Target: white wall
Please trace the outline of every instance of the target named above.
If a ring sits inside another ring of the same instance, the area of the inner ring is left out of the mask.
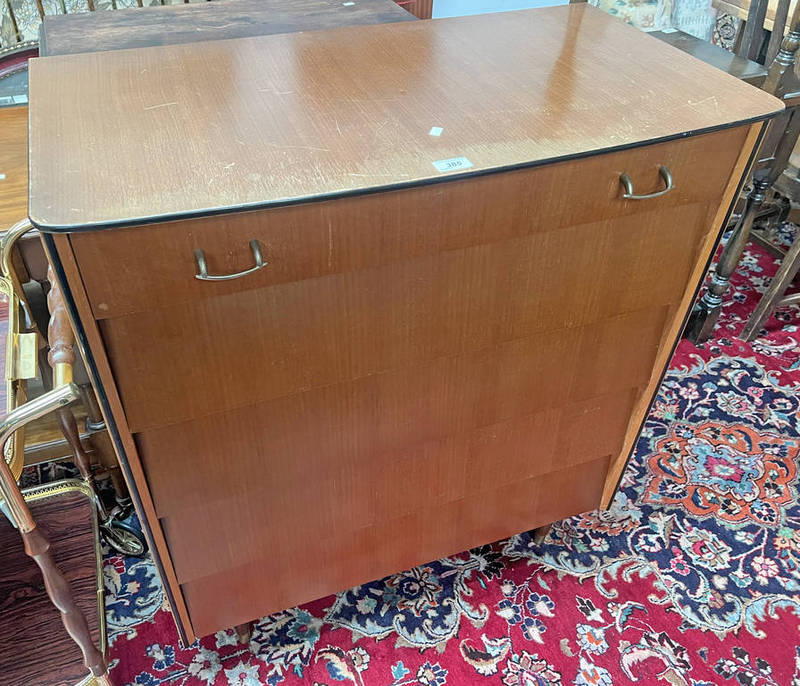
[[[527,9],[547,6],[568,4],[568,0],[434,0],[433,7],[433,17],[437,18],[480,14],[494,12]]]

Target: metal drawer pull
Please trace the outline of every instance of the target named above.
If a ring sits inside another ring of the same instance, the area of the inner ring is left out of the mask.
[[[648,194],[638,195],[634,193],[633,181],[627,173],[620,174],[620,181],[625,191],[622,196],[624,199],[641,200],[660,197],[674,189],[674,183],[672,174],[668,168],[663,165],[659,167],[659,173],[665,184],[665,189]]]
[[[195,258],[197,262],[199,273],[195,275],[195,279],[209,281],[217,281],[230,280],[242,277],[255,272],[269,264],[264,261],[261,252],[261,247],[258,241],[254,239],[249,244],[255,260],[255,266],[240,272],[231,274],[215,275],[209,275],[205,254],[203,250],[197,248],[194,252]]]

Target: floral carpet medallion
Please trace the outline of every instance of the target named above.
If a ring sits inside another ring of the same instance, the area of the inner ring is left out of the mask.
[[[725,426],[718,422],[709,421],[695,426],[677,422],[672,424],[663,438],[657,442],[648,464],[652,476],[643,496],[644,503],[666,506],[679,505],[684,511],[694,516],[718,518],[730,523],[759,521],[763,526],[774,526],[786,516],[785,508],[794,501],[791,485],[796,479],[798,442],[775,433],[758,432],[749,427],[738,425]]]
[[[754,247],[746,254],[718,328],[720,337],[701,347],[682,341],[660,390],[611,510],[590,512],[557,523],[541,546],[526,534],[436,561],[259,620],[249,646],[240,645],[232,629],[181,648],[151,561],[107,557],[105,565],[112,676],[118,686],[259,686],[340,686],[618,686],[622,684],[685,686],[800,686],[800,515],[798,465],[800,457],[800,356],[797,307],[779,312],[759,339],[750,345],[734,338],[776,267],[768,253]]]

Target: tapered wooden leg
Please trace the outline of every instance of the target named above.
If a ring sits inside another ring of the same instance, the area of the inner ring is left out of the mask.
[[[729,287],[730,279],[740,260],[750,234],[754,220],[765,198],[771,181],[766,178],[754,180],[753,187],[748,197],[745,208],[724,248],[708,286],[692,314],[686,328],[686,337],[697,343],[706,341],[712,334],[720,313],[724,297]]]
[[[105,683],[109,683],[105,659],[92,640],[87,621],[76,604],[69,584],[55,564],[50,551],[50,543],[38,527],[34,526],[32,530],[20,532],[24,542],[26,554],[34,560],[42,572],[47,593],[51,601],[61,613],[63,624],[69,634],[82,651],[84,663],[94,676],[104,678]]]
[[[749,341],[755,338],[767,319],[779,304],[786,290],[792,282],[800,269],[800,236],[793,243],[783,260],[778,270],[756,308],[750,317],[740,336],[742,340]]]
[[[552,528],[553,524],[551,523],[535,529],[531,532],[533,541],[538,545],[543,545],[547,536]]]
[[[235,627],[235,628],[240,644],[244,645],[248,645],[250,643],[252,635],[252,629],[253,623],[251,622],[240,624]]]

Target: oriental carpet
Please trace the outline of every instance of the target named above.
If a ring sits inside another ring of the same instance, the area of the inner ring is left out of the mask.
[[[798,500],[798,455],[800,451],[800,310],[790,307],[768,321],[767,332],[751,345],[734,338],[777,267],[774,258],[751,245],[739,269],[715,339],[700,347],[681,342],[611,511],[592,512],[558,523],[541,547],[525,534],[418,567],[260,620],[249,646],[239,646],[233,631],[222,632],[181,649],[151,561],[108,556],[104,559],[112,675],[117,686],[272,685],[360,686],[547,685],[604,686],[627,684],[800,686],[800,504]]]

